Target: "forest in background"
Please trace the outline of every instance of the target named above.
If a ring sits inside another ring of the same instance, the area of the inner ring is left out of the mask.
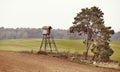
[[[17,39],[32,38],[42,38],[42,29],[40,28],[15,28],[17,29],[12,28],[8,28],[0,27],[0,40],[11,39]],[[84,37],[84,35],[81,36],[81,37],[77,34],[79,33],[71,33],[73,34],[69,33],[69,30],[59,29],[52,29],[52,34],[55,39],[83,39]],[[115,33],[115,34],[111,36],[111,40],[114,41],[120,41],[120,32],[119,32]]]

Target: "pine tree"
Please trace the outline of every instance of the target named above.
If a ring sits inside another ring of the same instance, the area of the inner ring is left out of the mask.
[[[83,53],[83,59],[87,59],[88,53],[88,51],[90,47],[94,42],[95,44],[96,39],[101,40],[106,42],[110,40],[110,34],[114,34],[114,31],[110,29],[112,28],[110,27],[105,27],[104,22],[103,15],[105,14],[97,7],[91,7],[90,9],[88,8],[82,9],[82,11],[78,13],[77,12],[77,16],[74,18],[73,26],[70,27],[70,31],[71,33],[76,31],[79,32],[79,35],[84,34],[85,34],[85,38],[86,37],[84,42],[82,43],[85,43],[85,49]],[[94,46],[92,53],[94,50],[94,49],[98,48],[94,45],[93,48]]]

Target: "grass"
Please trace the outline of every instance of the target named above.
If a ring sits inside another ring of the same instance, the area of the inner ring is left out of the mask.
[[[82,53],[84,50],[84,46],[81,40],[56,40],[57,47],[62,51],[68,51],[73,52]]]
[[[19,51],[29,51],[34,50],[35,51],[39,51],[40,46],[41,42],[41,39],[17,39],[13,40],[14,39],[10,40],[0,40],[0,50],[4,50]],[[65,51],[76,52],[82,54],[84,50],[84,45],[82,41],[83,40],[69,40],[61,39],[57,39],[55,40],[58,50],[61,51]],[[111,42],[111,44],[110,45],[112,49],[113,47],[114,53],[111,57],[111,59],[119,61],[120,64],[120,42]],[[91,53],[89,49],[89,55],[93,54]]]
[[[19,51],[24,51],[37,50],[39,49],[40,41],[42,40],[36,39],[17,39],[15,40],[0,40],[0,50],[6,50]]]
[[[119,61],[120,64],[120,41],[118,42],[111,42],[110,47],[111,45],[111,47],[114,51],[114,53],[111,57],[111,58],[116,60]]]

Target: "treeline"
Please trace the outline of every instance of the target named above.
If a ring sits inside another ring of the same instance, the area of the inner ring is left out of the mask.
[[[32,38],[42,38],[42,29],[40,28],[18,28],[14,29],[12,28],[8,28],[0,27],[0,40],[7,39],[17,39]],[[54,38],[59,39],[84,39],[85,36],[84,35],[80,37],[78,34],[79,33],[72,33],[74,34],[69,33],[69,30],[57,29],[52,29],[52,32],[51,32]],[[120,32],[116,33],[111,37],[112,42],[113,41],[120,41]]]
[[[14,39],[27,38],[38,38],[42,36],[41,34],[41,32],[42,34],[41,29],[37,29],[23,28],[17,28],[15,29],[11,28],[7,28],[1,27],[0,30],[0,39]]]
[[[16,39],[29,38],[42,38],[42,29],[40,28],[18,28],[14,29],[12,28],[8,28],[0,27],[0,40],[7,39]],[[52,32],[52,36],[53,34],[54,38],[61,39],[68,39],[69,38],[68,35],[68,31],[66,30],[57,29],[53,29]]]
[[[120,32],[119,32],[115,33],[115,34],[111,36],[111,40],[114,41],[120,41]]]

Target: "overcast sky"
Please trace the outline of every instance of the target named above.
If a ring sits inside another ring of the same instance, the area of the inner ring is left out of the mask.
[[[3,26],[3,27],[12,28],[22,27],[29,28],[27,27],[34,28],[40,28],[45,25],[49,25],[53,27],[54,28],[65,29],[69,29],[70,26],[72,26],[72,22],[74,21],[74,18],[78,12],[80,12],[82,8],[87,8],[85,7],[91,8],[89,7],[95,6],[99,7],[104,13],[104,18],[106,27],[107,26],[112,26],[112,30],[113,28],[116,32],[119,31],[120,31],[120,0],[0,0],[0,27]]]

